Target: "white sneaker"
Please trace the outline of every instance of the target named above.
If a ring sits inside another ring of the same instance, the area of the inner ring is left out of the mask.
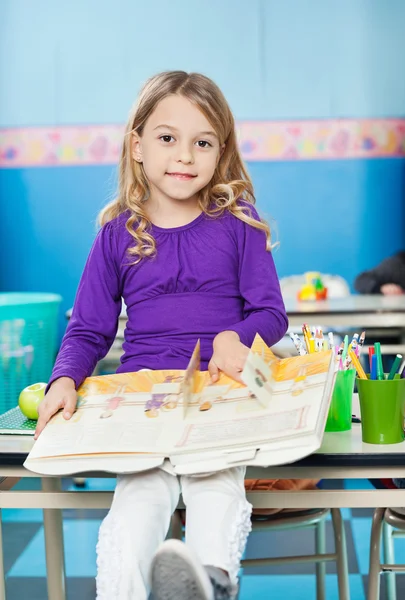
[[[151,579],[153,596],[154,600],[214,600],[214,591],[209,577],[205,569],[184,543],[174,539],[171,539],[164,542],[156,553],[152,562],[151,573]]]

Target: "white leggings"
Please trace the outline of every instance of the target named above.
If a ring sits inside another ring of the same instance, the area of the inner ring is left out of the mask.
[[[203,565],[213,565],[228,572],[232,581],[236,584],[240,562],[251,526],[251,505],[246,501],[244,485],[245,468],[237,467],[209,475],[194,477],[183,476],[179,478],[160,468],[131,475],[119,476],[111,508],[100,528],[97,550],[97,600],[147,600],[149,592],[149,571],[152,559],[158,547],[164,540],[168,531],[171,517],[178,504],[180,491],[187,509],[186,541]]]

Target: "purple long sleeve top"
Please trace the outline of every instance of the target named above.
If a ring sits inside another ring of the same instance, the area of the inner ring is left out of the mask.
[[[115,338],[123,298],[126,305],[128,318],[125,330],[123,348],[124,352],[117,372],[132,372],[143,368],[158,369],[185,369],[198,339],[201,341],[201,368],[206,370],[213,351],[213,339],[220,331],[229,330],[237,332],[243,344],[250,346],[258,332],[269,346],[281,339],[289,327],[272,256],[266,249],[266,241],[264,233],[227,212],[220,217],[214,218],[202,214],[187,225],[167,229],[152,225],[152,233],[156,241],[157,255],[152,258],[145,258],[135,265],[126,250],[135,244],[125,226],[129,213],[125,213],[103,226],[96,237],[80,281],[71,317],[55,364],[50,382],[62,376],[72,377],[78,387],[86,377],[91,375],[97,362],[106,355]],[[258,218],[256,211],[252,207],[252,216]]]

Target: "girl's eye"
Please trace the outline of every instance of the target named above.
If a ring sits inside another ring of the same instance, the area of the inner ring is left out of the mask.
[[[203,148],[207,148],[213,146],[208,141],[204,140],[199,140],[197,143],[199,147]]]
[[[173,136],[169,135],[164,135],[159,138],[159,139],[166,143],[170,143],[173,139],[174,140]]]

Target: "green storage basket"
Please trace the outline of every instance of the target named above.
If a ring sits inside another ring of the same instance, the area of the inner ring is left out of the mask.
[[[0,293],[0,414],[16,406],[20,392],[25,387],[37,382],[47,382],[51,373],[56,354],[58,315],[61,297],[53,294],[35,293]]]

